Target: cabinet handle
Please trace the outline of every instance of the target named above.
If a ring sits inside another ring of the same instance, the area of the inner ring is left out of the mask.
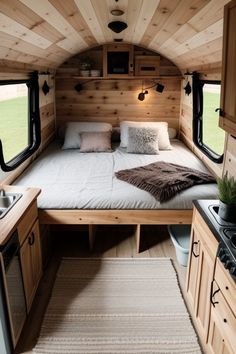
[[[223,117],[223,113],[224,113],[222,109],[221,108],[217,108],[216,110],[215,108],[215,112],[219,112],[219,114],[222,118]]]
[[[34,232],[32,232],[28,239],[28,243],[31,247],[33,245],[35,241],[35,237]]]
[[[214,279],[211,283],[210,299],[210,301],[214,308],[215,306],[215,305],[219,303],[218,301],[214,301],[213,299],[217,292],[218,293],[220,290],[220,288],[219,288],[213,292],[213,289]]]
[[[199,244],[199,241],[196,242],[196,241],[192,243],[192,255],[193,253],[194,257],[197,257],[195,258],[199,257],[199,254],[196,254],[194,251],[194,246]]]

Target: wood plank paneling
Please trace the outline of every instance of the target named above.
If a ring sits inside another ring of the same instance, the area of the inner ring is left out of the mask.
[[[81,36],[84,40],[89,46],[94,46],[98,44],[89,28],[88,27],[78,8],[75,3],[74,0],[49,0],[50,2],[57,10],[64,17],[65,17],[68,22]]]
[[[61,41],[57,42],[57,45],[72,54],[74,54],[82,50],[88,46],[84,40],[80,35],[66,20],[57,10],[55,7],[46,0],[40,0],[40,2],[36,2],[33,0],[19,0],[26,5],[51,25],[59,32],[65,37]]]
[[[28,7],[22,3],[18,0],[0,0],[1,12],[15,21],[24,26],[43,37],[54,43],[62,39],[63,39],[63,35],[59,32],[52,26],[44,20]]]
[[[5,15],[1,13],[0,14],[0,31],[11,35],[15,37],[20,39],[24,39],[24,41],[28,42],[43,49],[45,49],[49,47],[49,46],[53,43],[39,35],[32,31],[31,31],[26,27],[20,24],[16,21]]]
[[[140,43],[141,40],[147,28],[149,23],[154,15],[155,11],[158,6],[160,2],[160,0],[149,0],[148,2],[143,1],[140,10],[136,23],[135,29],[131,38],[131,42],[134,43]]]
[[[175,9],[170,15],[167,20],[159,31],[157,31],[155,36],[152,40],[149,45],[150,48],[157,48],[159,49],[161,45],[173,35],[176,31],[196,14],[200,9],[206,5],[210,0],[196,0],[189,2],[181,1]]]
[[[156,36],[156,35],[162,28],[167,21],[168,19],[175,10],[181,1],[182,0],[171,1],[173,0],[161,0],[158,7],[155,12],[152,19],[149,24],[144,34],[140,44],[141,45],[145,47],[150,47],[151,50],[152,49],[152,45],[151,47],[150,44]]]
[[[177,56],[183,55],[189,51],[199,47],[215,40],[222,37],[223,27],[223,19],[220,19],[219,21],[215,23],[210,26],[205,30],[201,32],[194,34],[193,32],[191,38],[184,41],[182,41],[182,43],[178,45],[177,41],[173,43],[173,38],[171,43],[168,42],[170,41],[166,41],[164,45],[160,47],[161,51],[165,50],[166,55],[172,60]],[[186,34],[190,32],[188,27],[184,29]],[[174,52],[173,49],[173,45],[174,47]]]
[[[0,0],[1,14],[0,36],[7,34],[14,38],[14,43],[8,42],[5,47],[9,49],[8,53],[4,48],[0,50],[0,59],[22,62],[35,63],[42,66],[47,65],[46,58],[51,60],[55,68],[59,66],[72,55],[99,44],[110,43],[119,38],[124,42],[136,44],[149,48],[171,58],[181,69],[192,68],[199,65],[204,66],[221,61],[219,53],[222,49],[222,29],[223,7],[230,0],[195,0],[191,1],[177,0],[120,0],[118,4],[112,0],[43,0],[39,1],[31,0]],[[108,23],[115,20],[121,20],[127,23],[127,27],[122,33],[115,33],[108,28]],[[112,15],[110,11],[116,7],[124,11],[123,15],[118,18]],[[40,55],[39,48],[45,50],[45,58]],[[25,43],[33,46],[29,54],[28,47]],[[19,41],[22,47],[15,48]],[[21,53],[11,52],[12,49]],[[215,42],[216,38],[221,40]],[[212,42],[218,45],[213,46]],[[60,54],[57,49],[61,50]]]
[[[98,43],[105,43],[106,41],[103,30],[99,22],[97,15],[91,2],[92,1],[82,0],[74,0],[79,9],[91,32]],[[111,41],[111,38],[107,38],[107,42]]]
[[[105,121],[110,123],[114,126],[118,126],[121,120],[154,121],[167,121],[170,127],[178,129],[179,125],[180,97],[180,81],[181,77],[168,77],[155,79],[148,77],[144,78],[132,77],[132,79],[118,79],[114,78],[108,80],[96,79],[92,80],[77,78],[74,77],[74,73],[79,71],[79,65],[82,54],[74,57],[58,69],[56,79],[56,95],[57,125],[59,126],[71,121]],[[178,69],[168,60],[162,57],[160,66],[164,75],[170,72],[170,70],[176,74],[179,73]],[[139,101],[137,97],[142,88],[147,88],[154,86],[153,88],[148,89],[148,94],[143,102]],[[163,93],[156,92],[155,85],[158,82],[165,86]],[[82,83],[83,89],[78,93],[74,88],[77,83]],[[135,47],[135,53],[145,52],[145,48]],[[100,52],[98,50],[86,52],[87,55]]]

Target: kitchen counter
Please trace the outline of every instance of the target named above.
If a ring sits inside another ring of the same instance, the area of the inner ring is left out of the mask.
[[[193,203],[196,208],[199,212],[202,217],[218,241],[222,240],[221,239],[221,232],[226,228],[236,228],[236,224],[234,224],[230,222],[225,221],[218,216],[217,212],[219,205],[219,200],[197,200],[193,201]]]
[[[40,193],[42,191],[37,188],[27,188],[23,187],[13,186],[0,185],[0,189],[2,189],[7,192],[14,193],[21,193],[22,196],[16,203],[0,221],[0,247],[4,246],[19,223],[27,210]]]
[[[224,266],[224,268],[228,270],[232,278],[236,281],[236,224],[224,220],[219,217],[218,212],[219,201],[215,200],[197,200],[199,201],[194,201],[194,205],[211,231],[214,237],[217,239],[219,243],[217,252],[217,256],[221,262]]]

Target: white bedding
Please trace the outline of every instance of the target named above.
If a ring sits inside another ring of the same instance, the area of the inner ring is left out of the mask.
[[[114,176],[114,172],[124,169],[136,167],[158,161],[162,161],[180,164],[206,172],[208,171],[203,164],[194,154],[179,141],[172,141],[173,150],[165,151],[160,151],[160,155],[147,155],[131,154],[127,153],[125,148],[118,147],[111,153],[80,153],[79,150],[61,150],[58,143],[54,142],[46,150],[18,179],[14,184],[32,187],[39,187],[42,191],[38,199],[38,206],[42,209],[192,209],[192,200],[197,199],[217,199],[217,184],[209,184],[194,186],[180,193],[169,201],[161,204],[149,193],[127,183],[119,180]]]

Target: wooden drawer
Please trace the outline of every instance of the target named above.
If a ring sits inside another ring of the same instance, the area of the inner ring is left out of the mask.
[[[215,275],[215,279],[220,288],[222,293],[233,312],[236,317],[236,284],[229,274],[228,270],[225,269],[223,265],[220,261],[221,260],[217,259],[216,266]]]
[[[224,338],[226,338],[232,348],[236,348],[236,318],[227,303],[220,289],[215,295],[214,298],[215,306],[213,307],[212,305],[212,311],[217,323],[217,325]],[[219,286],[219,283],[214,285]]]
[[[18,232],[20,245],[22,245],[34,223],[38,216],[38,210],[36,201],[35,200],[27,210],[24,215],[17,228]]]

